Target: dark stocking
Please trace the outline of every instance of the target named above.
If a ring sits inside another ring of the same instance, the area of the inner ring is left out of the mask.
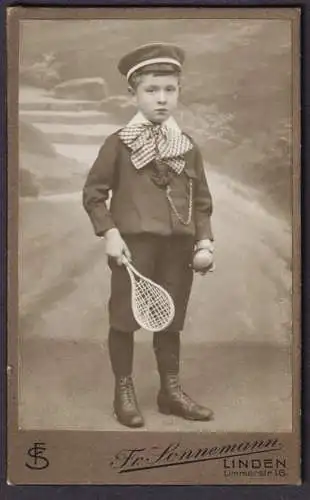
[[[153,335],[153,346],[157,362],[158,370],[161,377],[168,374],[173,374],[177,375],[179,372],[180,348],[180,332],[155,332]]]
[[[113,372],[116,377],[120,377],[127,376],[132,374],[133,364],[134,337],[132,332],[124,332],[120,331],[110,328],[108,339],[108,343],[109,349],[110,359]]]

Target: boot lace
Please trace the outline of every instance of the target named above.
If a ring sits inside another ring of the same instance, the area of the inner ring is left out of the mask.
[[[190,397],[188,394],[184,392],[177,377],[170,377],[170,386],[176,391],[177,395],[176,399],[188,406],[192,408],[196,407],[197,405]]]
[[[119,383],[120,387],[120,391],[122,394],[122,398],[124,403],[130,405],[130,406],[136,403],[136,399],[135,394],[133,383],[131,378],[127,377],[125,377],[120,379]]]

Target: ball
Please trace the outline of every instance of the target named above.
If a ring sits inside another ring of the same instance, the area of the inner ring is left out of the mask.
[[[207,249],[200,249],[194,254],[193,261],[193,269],[196,271],[202,271],[207,269],[212,266],[213,262],[213,254]]]

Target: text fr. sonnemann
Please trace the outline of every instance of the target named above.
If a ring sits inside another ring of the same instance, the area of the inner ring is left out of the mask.
[[[232,456],[245,455],[259,453],[265,451],[271,451],[280,450],[282,446],[278,439],[273,439],[245,441],[237,443],[218,446],[193,448],[184,448],[178,443],[172,443],[164,448],[156,446],[148,448],[140,448],[122,449],[115,455],[111,463],[113,467],[130,469],[138,467],[149,466],[157,467],[177,463],[196,462]]]

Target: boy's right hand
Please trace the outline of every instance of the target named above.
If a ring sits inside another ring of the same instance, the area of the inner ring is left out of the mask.
[[[130,262],[131,258],[131,254],[129,249],[125,242],[121,236],[117,228],[114,228],[107,230],[104,236],[106,243],[106,252],[107,256],[115,259],[118,265],[122,265],[123,261],[122,259],[124,255]]]

